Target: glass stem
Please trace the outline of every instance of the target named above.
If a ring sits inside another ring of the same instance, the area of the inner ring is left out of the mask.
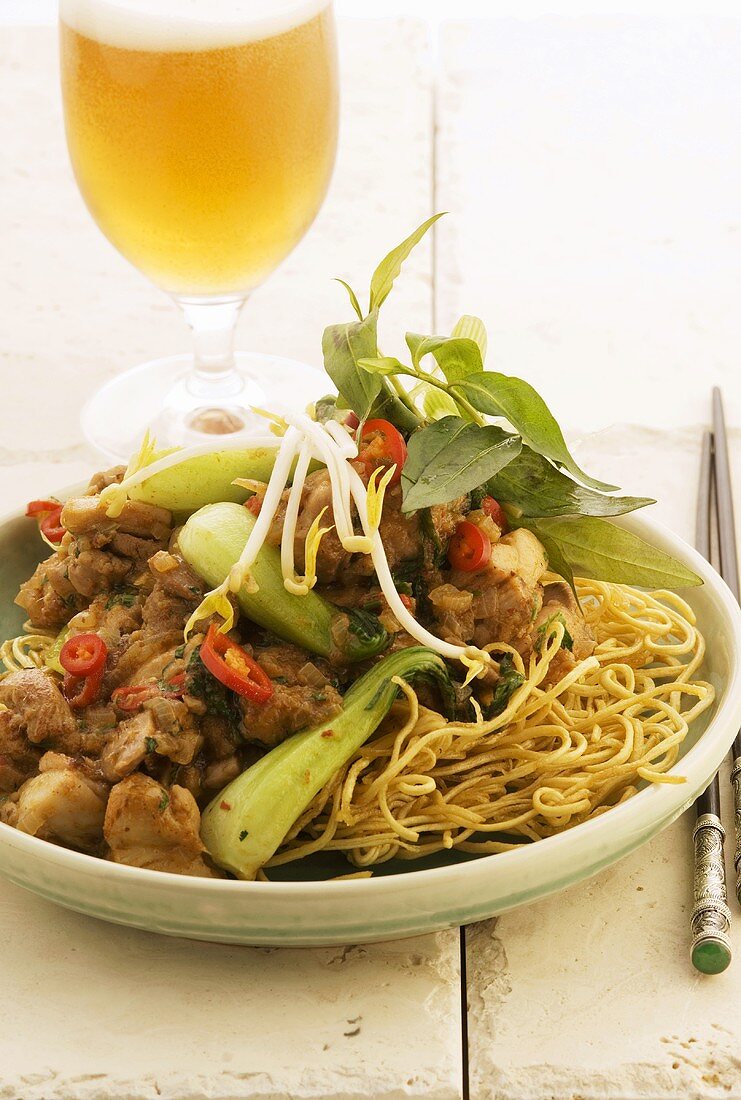
[[[215,299],[176,298],[194,337],[194,368],[187,381],[189,392],[203,398],[204,404],[216,405],[225,398],[237,395],[244,387],[244,381],[235,368],[234,355],[234,344],[236,325],[246,297],[241,296]]]

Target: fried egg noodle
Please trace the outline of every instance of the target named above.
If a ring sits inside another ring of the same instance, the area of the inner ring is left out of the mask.
[[[525,680],[498,717],[469,723],[452,722],[421,705],[411,685],[400,681],[401,696],[375,739],[366,743],[310,804],[267,867],[285,864],[320,851],[341,851],[359,869],[394,859],[416,859],[447,848],[480,854],[498,853],[559,832],[601,814],[635,794],[642,783],[682,783],[683,776],[671,773],[691,723],[714,702],[714,687],[697,676],[707,648],[690,606],[670,590],[647,593],[630,587],[580,579],[576,586],[586,620],[598,641],[594,652],[554,685],[544,685],[548,668],[564,637],[564,626],[556,621],[547,643],[525,665],[518,652],[506,646],[490,646],[496,655],[508,652]]]

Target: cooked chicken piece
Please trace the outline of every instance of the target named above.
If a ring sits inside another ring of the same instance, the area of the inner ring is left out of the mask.
[[[109,781],[114,782],[135,771],[149,754],[155,753],[183,765],[190,764],[203,743],[203,738],[199,732],[192,716],[185,705],[178,700],[169,700],[159,697],[146,702],[141,712],[119,723],[113,734],[108,738],[100,758],[101,771]]]
[[[21,585],[20,590],[14,602],[24,610],[32,623],[38,627],[58,628],[66,624],[70,617],[86,602],[76,594],[67,599],[58,593],[52,580],[58,573],[60,560],[55,553],[48,559],[40,563],[31,577]]]
[[[541,629],[556,616],[563,621],[573,643],[571,650],[562,646],[552,659],[546,679],[546,683],[555,683],[566,675],[579,662],[591,655],[595,646],[595,639],[579,607],[573,592],[566,581],[545,585],[543,606],[534,623],[534,633],[537,638]]]
[[[475,645],[482,647],[492,642],[504,642],[516,648],[526,658],[532,650],[532,626],[542,604],[542,590],[540,584],[530,587],[518,575],[513,574],[507,580],[478,588],[474,595],[474,615],[476,621],[472,640]]]
[[[452,644],[465,645],[472,638],[475,626],[473,607],[473,594],[469,591],[465,591],[448,582],[431,589],[428,597],[432,608],[438,634],[443,640]]]
[[[240,774],[243,768],[236,754],[233,754],[227,758],[217,761],[206,768],[202,779],[203,787],[210,790],[220,790]]]
[[[106,800],[106,788],[89,777],[78,764],[68,757],[55,753],[47,753],[40,761],[40,774],[26,781],[19,791],[16,828],[29,834],[84,850],[95,848],[101,842]]]
[[[305,569],[304,549],[306,536],[314,520],[326,508],[321,522],[323,527],[331,527],[334,522],[332,504],[332,491],[328,470],[318,470],[306,478],[296,525],[294,551],[296,567],[299,572]],[[317,558],[317,576],[320,584],[331,583],[340,576],[349,563],[351,555],[344,550],[334,528],[323,537]],[[286,490],[271,525],[267,541],[275,547],[281,544],[288,494]]]
[[[78,727],[68,704],[53,679],[41,669],[26,669],[8,674],[0,683],[0,702],[4,704],[19,717],[29,741],[35,743],[47,742],[62,751],[72,753],[79,752],[82,741]]]
[[[95,632],[102,637],[109,651],[113,650],[120,644],[121,640],[140,628],[142,615],[141,604],[134,591],[126,589],[125,594],[102,594],[94,599],[88,608],[74,616],[68,623],[71,633]],[[118,602],[120,598],[127,602]]]
[[[120,483],[125,475],[126,467],[122,465],[117,465],[105,471],[97,472],[91,478],[84,496],[98,496],[102,490],[111,484]]]
[[[467,494],[447,503],[431,506],[429,510],[432,525],[441,543],[445,544],[453,534],[457,525],[465,518],[469,511],[470,500]]]
[[[28,777],[37,771],[40,752],[30,744],[24,732],[24,724],[22,719],[11,711],[7,710],[0,712],[0,794],[6,794],[16,790]]]
[[[496,583],[504,581],[513,575],[519,576],[527,587],[533,588],[538,582],[547,568],[547,559],[543,546],[533,533],[524,528],[520,528],[505,535],[492,546],[491,557],[486,570]],[[476,580],[481,576],[477,573]]]
[[[132,570],[132,562],[100,549],[81,549],[77,547],[67,560],[67,568],[69,579],[76,591],[82,595],[91,598],[101,593],[106,593],[122,585]]]
[[[329,681],[323,662],[309,660],[305,652],[287,643],[255,650],[255,658],[273,682],[273,694],[267,702],[258,704],[244,698],[239,699],[243,717],[244,735],[248,741],[256,741],[269,746],[277,744],[293,733],[331,718],[342,709],[342,698]]]
[[[182,628],[161,635],[147,634],[143,630],[124,640],[121,646],[109,654],[108,667],[104,682],[104,690],[109,691],[121,685],[136,685],[160,679],[163,673],[175,660],[175,652],[183,643]]]
[[[154,585],[144,604],[143,615],[143,628],[146,633],[163,633],[173,631],[182,631],[186,622],[201,600],[205,592],[205,583],[182,561],[177,568],[162,574],[152,570],[154,578]]]
[[[186,765],[191,763],[203,744],[203,738],[199,731],[196,720],[184,702],[179,699],[167,699],[157,695],[143,704],[143,712],[151,715],[155,726],[154,738],[158,755],[167,757],[176,764]]]
[[[141,774],[135,774],[119,782],[111,791],[105,816],[104,835],[110,849],[110,858],[116,862],[154,870],[207,877],[220,877],[203,859],[205,848],[199,836],[200,814],[193,796],[183,787],[175,785],[167,789],[155,781]]]
[[[7,798],[0,800],[0,822],[8,825],[12,827],[16,827],[18,818],[18,794],[16,793]]]
[[[209,759],[220,760],[230,757],[242,739],[234,726],[227,718],[216,714],[205,714],[200,723],[201,732],[204,738],[204,749]]]
[[[155,723],[150,713],[140,713],[118,724],[114,732],[108,739],[100,758],[100,765],[102,773],[111,783],[115,783],[136,770],[150,752],[155,751]]]
[[[105,507],[98,497],[86,496],[67,501],[63,509],[61,519],[63,526],[75,536],[86,536],[101,532],[112,536],[119,532],[161,542],[169,539],[172,517],[170,512],[156,506],[135,501],[127,501],[119,515],[113,519],[107,516]]]
[[[532,624],[540,609],[542,598],[542,590],[539,581],[547,567],[545,551],[535,536],[525,529],[519,529],[504,536],[493,544],[491,557],[486,567],[475,574],[453,571],[450,580],[455,587],[473,592],[472,610],[475,626],[472,635],[462,640],[480,646],[496,641],[505,642],[516,647],[525,657],[532,648]]]
[[[162,545],[162,539],[156,542],[151,539],[119,531],[112,536],[106,547],[116,554],[144,566],[153,554],[157,552],[157,547]]]
[[[401,510],[402,498],[402,490],[400,485],[394,485],[386,491],[380,525],[379,529],[390,568],[394,570],[404,563],[420,558],[422,546],[421,541],[419,513],[404,514]],[[370,555],[354,555],[349,572],[342,579],[353,576],[368,577],[374,575],[374,567]],[[442,505],[438,511],[439,520],[444,527],[447,513]]]

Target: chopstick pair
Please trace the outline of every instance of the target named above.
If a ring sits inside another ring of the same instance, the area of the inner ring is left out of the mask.
[[[715,974],[724,971],[731,962],[732,950],[729,936],[731,915],[727,902],[724,850],[725,831],[720,818],[721,795],[719,778],[717,773],[696,803],[697,819],[693,833],[694,855],[694,902],[691,919],[692,940],[691,959],[696,969],[705,974]],[[705,433],[702,450],[696,521],[696,548],[721,574],[738,601],[739,597],[739,580],[733,503],[726,429],[720,390],[716,386],[713,390],[713,430]],[[733,762],[731,780],[734,795],[736,894],[741,905],[741,730],[732,747]]]

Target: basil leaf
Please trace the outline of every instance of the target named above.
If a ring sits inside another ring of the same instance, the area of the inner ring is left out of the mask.
[[[651,498],[622,497],[608,496],[583,487],[556,469],[546,458],[524,445],[521,454],[486,484],[486,491],[499,502],[515,504],[524,517],[551,517],[569,515],[614,516],[624,514],[655,503]]]
[[[505,417],[522,436],[524,442],[540,453],[565,468],[574,476],[591,488],[608,492],[618,488],[589,477],[577,464],[569,452],[561,430],[542,397],[524,380],[494,372],[483,371],[475,375],[470,375],[456,385],[476,409],[488,415]]]
[[[443,372],[448,383],[456,383],[473,374],[479,374],[484,370],[480,347],[474,340],[460,337],[431,336],[425,337],[415,333],[406,333],[406,341],[412,355],[414,365],[417,369],[425,355],[432,354]]]
[[[347,282],[340,278],[335,278],[336,281],[345,288],[349,296],[351,304],[360,321],[364,320],[364,316],[357,297],[353,289]]]
[[[381,357],[362,359],[358,360],[358,366],[362,369],[371,374],[376,374],[382,376],[396,375],[400,373],[412,373],[397,358],[381,356]]]
[[[543,519],[531,528],[540,539],[542,533],[546,551],[551,555],[545,539],[549,540],[577,574],[605,581],[649,588],[677,588],[700,585],[702,581],[700,577],[676,559],[646,542],[636,535],[603,519],[583,516],[574,518]]]
[[[482,363],[486,357],[488,341],[486,329],[483,322],[480,318],[470,315],[463,315],[458,321],[454,327],[451,334],[454,337],[463,337],[474,341],[479,347]]]
[[[379,264],[372,277],[370,287],[370,311],[378,310],[388,296],[404,262],[429,229],[444,214],[441,212],[426,220],[408,237],[388,254]]]
[[[467,422],[458,417],[448,416],[412,434],[408,445],[409,451],[402,475],[403,495],[402,511],[407,512],[450,501],[474,489],[504,467],[519,453],[522,443],[518,437],[505,432],[496,425],[481,426]]]
[[[371,312],[365,320],[351,323],[328,326],[323,332],[322,345],[325,368],[343,399],[362,421],[368,414],[381,390],[381,378],[358,367],[358,360],[377,357],[377,313]]]
[[[448,415],[459,416],[459,411],[454,399],[445,392],[435,387],[420,382],[422,397],[422,406],[427,417],[433,420],[438,420]]]

